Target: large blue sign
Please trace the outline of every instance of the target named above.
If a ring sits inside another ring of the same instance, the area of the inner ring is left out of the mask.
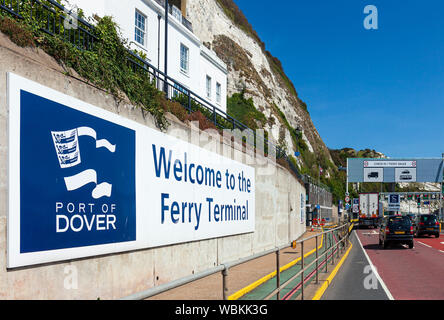
[[[87,114],[28,92],[21,89],[20,98],[20,252],[25,253],[97,245],[124,242],[136,240],[135,139],[135,131]]]
[[[158,131],[109,111],[74,98],[8,72],[8,122],[9,126],[8,145],[8,177],[9,183],[8,206],[8,234],[7,267],[12,268],[95,256],[254,232],[255,228],[255,172],[254,168]]]

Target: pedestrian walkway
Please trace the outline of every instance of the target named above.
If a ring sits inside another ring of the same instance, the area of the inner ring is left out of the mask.
[[[240,300],[262,300],[269,296],[271,292],[276,289],[277,285],[276,277],[273,278],[264,283],[259,287],[245,295]],[[301,280],[301,276],[298,276],[289,283],[286,287],[281,289],[280,295],[280,299],[289,300],[293,300],[298,298],[302,292]],[[299,256],[296,264],[281,273],[280,278],[280,284],[282,285],[290,279],[300,271],[302,266],[302,261]],[[338,240],[330,234],[328,234],[322,237],[322,242],[319,243],[318,250],[318,254],[319,256],[334,243]],[[304,275],[304,289],[310,284],[311,280],[315,279],[316,264],[314,264],[305,270]],[[330,252],[327,257],[318,262],[319,272],[328,271],[329,267],[328,265],[332,260]],[[312,250],[307,253],[304,253],[304,267],[316,260],[316,251]],[[277,295],[273,295],[269,300],[277,300]],[[327,269],[324,268],[327,263]],[[308,252],[305,249],[304,252]]]
[[[276,254],[273,253],[265,256],[229,269],[228,284],[228,296],[230,300],[245,299],[249,299],[250,290],[254,290],[262,286],[262,281],[267,282],[274,283],[274,288],[276,288],[276,280],[273,281],[276,271]],[[150,300],[223,300],[222,289],[222,274],[214,274],[214,275],[204,278],[150,298]],[[296,249],[289,248],[285,249],[280,252],[280,262],[281,266],[285,266],[293,264],[295,268],[300,261],[301,253],[301,247],[298,243]],[[304,242],[304,254],[314,250],[316,246],[316,239],[314,238]],[[299,239],[304,239],[321,233],[321,230],[310,230],[303,234]],[[321,235],[318,240],[320,245]],[[281,282],[285,279],[281,277]]]

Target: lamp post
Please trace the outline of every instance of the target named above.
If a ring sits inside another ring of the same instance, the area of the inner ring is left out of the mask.
[[[168,71],[168,61],[167,63],[168,55],[168,29],[169,11],[169,7],[168,0],[165,0],[165,51],[164,70],[165,77],[164,82],[164,90],[167,96],[168,94],[168,88],[167,84],[168,80],[167,81]]]

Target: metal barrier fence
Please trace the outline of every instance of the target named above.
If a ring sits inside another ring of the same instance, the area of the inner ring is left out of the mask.
[[[278,158],[284,155],[283,151],[266,138],[231,116],[205,99],[201,97],[190,89],[186,88],[169,76],[168,76],[146,61],[141,58],[132,51],[128,51],[128,62],[134,71],[139,71],[146,72],[157,89],[165,92],[165,97],[169,100],[175,101],[179,103],[187,110],[189,114],[194,112],[199,111],[219,129],[227,129],[234,130],[238,129],[241,133],[240,139],[254,147],[262,148],[266,154],[275,156]]]
[[[123,298],[122,300],[143,300],[209,276],[221,272],[222,274],[222,295],[224,300],[228,300],[228,285],[229,269],[234,267],[257,259],[273,253],[276,253],[276,289],[267,296],[264,300],[268,300],[275,296],[279,301],[281,291],[287,287],[291,282],[300,277],[301,281],[299,284],[301,292],[301,299],[304,300],[304,284],[307,282],[305,276],[308,269],[315,265],[315,282],[319,282],[320,265],[325,264],[325,272],[328,272],[328,260],[330,259],[333,266],[335,257],[339,259],[341,253],[349,246],[350,224],[345,224],[332,229],[300,240],[294,241],[289,245],[285,245],[278,247],[235,261],[222,264],[218,266],[199,273],[176,280],[169,283],[157,286],[149,289]],[[280,276],[282,272],[280,265],[280,251],[299,245],[301,246],[301,270],[284,283],[280,283]],[[304,259],[304,244],[311,239],[315,239],[316,243],[316,248],[312,254],[315,254],[315,260],[305,266]],[[319,245],[319,238],[332,239],[327,236],[335,234],[338,240],[334,244],[332,240],[325,240],[322,254]]]
[[[70,12],[58,3],[52,0],[47,0],[43,1],[37,0],[1,0],[0,5],[1,9],[20,19],[24,19],[25,15],[30,17],[39,28],[46,33],[53,36],[59,36],[66,41],[70,42],[78,48],[84,50],[91,50],[98,40],[94,33],[94,27],[83,19]]]

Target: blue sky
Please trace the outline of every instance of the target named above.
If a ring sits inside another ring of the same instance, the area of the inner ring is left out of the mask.
[[[444,150],[444,1],[438,0],[296,0],[290,1],[234,0],[246,16],[270,52],[281,60],[285,71],[293,82],[301,99],[306,102],[313,121],[328,148],[352,147],[358,149],[370,148],[382,152],[391,157],[440,157]],[[365,30],[363,22],[366,16],[363,9],[368,5],[375,5],[378,10],[378,30]]]

